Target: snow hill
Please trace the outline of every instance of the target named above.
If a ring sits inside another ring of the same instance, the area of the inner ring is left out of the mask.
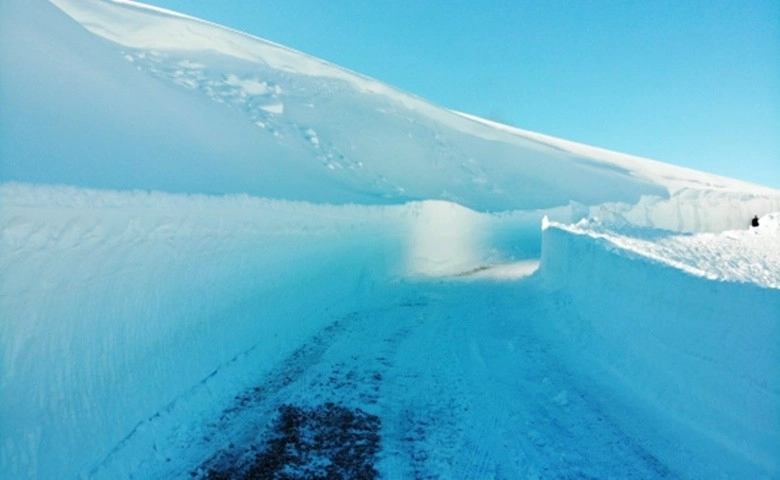
[[[210,472],[245,471],[275,443],[274,422],[285,411],[315,419],[320,411],[361,418],[378,448],[351,452],[369,474],[390,478],[535,478],[592,477],[773,478],[780,475],[780,226],[780,191],[528,132],[445,109],[368,78],[293,50],[203,21],[126,0],[8,0],[0,4],[0,456],[2,478],[208,478]],[[302,477],[337,467],[336,457],[319,445],[287,463]],[[749,228],[752,215],[760,215],[760,227]],[[317,422],[305,428],[332,431]]]

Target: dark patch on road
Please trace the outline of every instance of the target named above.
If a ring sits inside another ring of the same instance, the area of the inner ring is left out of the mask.
[[[363,480],[377,479],[379,475],[374,465],[380,446],[380,418],[357,408],[349,408],[329,402],[315,407],[303,407],[287,404],[280,407],[262,448],[246,465],[232,465],[219,469],[210,469],[205,477],[209,480],[253,480],[257,479],[284,480],[350,479]]]

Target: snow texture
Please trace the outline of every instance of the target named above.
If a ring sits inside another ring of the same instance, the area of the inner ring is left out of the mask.
[[[336,472],[348,477],[425,478],[778,478],[780,469],[780,191],[535,134],[438,107],[369,78],[269,42],[182,15],[128,1],[8,0],[0,4],[0,69],[0,121],[0,478],[212,478],[261,470],[297,478]]]
[[[718,234],[674,235],[667,232],[637,231],[630,237],[584,221],[576,225],[548,224],[543,237],[541,276],[547,289],[556,292],[573,314],[553,317],[572,345],[616,379],[619,391],[630,393],[710,441],[722,445],[725,456],[709,474],[727,472],[738,477],[751,470],[728,470],[743,458],[776,473],[778,466],[777,448],[780,443],[780,411],[777,404],[780,380],[775,367],[780,357],[777,326],[780,321],[780,256],[777,213],[762,217],[759,228]],[[746,476],[760,475],[760,469]]]

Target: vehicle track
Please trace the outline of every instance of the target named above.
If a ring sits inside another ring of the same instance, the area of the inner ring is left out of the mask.
[[[545,311],[533,289],[521,282],[503,284],[434,281],[391,285],[398,292],[388,306],[352,312],[330,323],[261,377],[256,383],[233,396],[217,414],[192,430],[198,436],[179,439],[177,447],[205,453],[187,456],[197,461],[183,469],[165,471],[166,478],[242,478],[250,470],[270,472],[272,467],[257,465],[258,459],[274,458],[269,449],[293,444],[296,460],[276,463],[292,478],[325,478],[323,464],[354,466],[341,470],[343,478],[602,478],[606,476],[645,478],[676,478],[673,472],[628,434],[610,417],[608,400],[602,399],[562,363],[532,329]],[[286,417],[299,419],[295,430],[284,426]],[[319,443],[310,440],[318,435],[338,436],[338,443],[321,437]],[[354,452],[353,465],[343,459],[345,452]],[[377,439],[376,448],[366,445],[367,439]]]

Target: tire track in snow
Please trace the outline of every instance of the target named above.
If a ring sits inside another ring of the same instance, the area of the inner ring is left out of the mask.
[[[468,304],[450,310],[460,310],[474,318],[455,331],[460,334],[459,340],[471,354],[453,356],[451,368],[459,370],[466,385],[462,388],[471,395],[475,404],[482,407],[481,418],[467,420],[470,443],[487,452],[487,460],[475,453],[472,463],[482,465],[479,469],[472,468],[468,462],[463,462],[463,467],[455,476],[463,478],[602,478],[606,476],[637,478],[676,478],[674,474],[612,421],[593,392],[583,387],[582,380],[571,374],[534,331],[542,309],[530,290],[523,291],[523,284],[517,284],[513,291],[500,292],[497,287],[487,295],[495,296],[495,301],[475,299],[471,304],[488,306],[487,312],[469,311]]]
[[[311,339],[265,376],[265,381],[235,397],[234,401],[212,425],[213,431],[220,436],[220,442],[214,442],[210,436],[204,440],[217,448],[217,453],[190,472],[191,476],[201,478],[218,478],[214,472],[239,471],[247,470],[253,461],[263,450],[274,433],[270,428],[277,411],[286,405],[315,410],[322,405],[333,404],[374,414],[382,414],[382,388],[385,376],[393,369],[394,350],[413,330],[414,320],[398,322],[389,321],[388,310],[379,309],[353,313],[335,322]],[[418,308],[420,304],[413,302],[402,302],[401,310]]]
[[[505,288],[494,284],[490,286],[433,284],[420,286],[435,303],[418,311],[420,319],[416,329],[404,339],[386,389],[393,397],[384,399],[383,422],[394,425],[401,438],[383,437],[386,454],[396,459],[382,463],[388,478],[602,478],[606,476],[642,478],[676,478],[676,474],[621,429],[601,404],[607,401],[593,396],[599,394],[584,387],[580,378],[572,375],[531,329],[542,309],[525,283],[515,283]]]
[[[246,466],[260,454],[274,435],[274,422],[281,407],[290,406],[310,413],[329,403],[380,418],[380,449],[374,465],[384,478],[598,478],[629,475],[638,478],[676,478],[674,474],[612,421],[598,398],[563,368],[529,327],[543,311],[521,281],[506,287],[425,282],[392,286],[399,290],[390,306],[353,312],[329,324],[271,369],[257,383],[234,396],[229,404],[186,439],[177,443],[193,461],[178,471],[167,470],[166,478],[208,478],[209,471]]]
[[[201,410],[197,405],[190,410],[188,402],[198,403],[198,398],[211,395],[210,390],[213,379],[226,375],[225,371],[232,371],[239,365],[255,358],[256,346],[237,355],[229,362],[219,367],[190,390],[135,427],[89,474],[89,478],[112,478],[114,470],[123,471],[130,477],[173,478],[192,478],[200,474],[197,468],[192,470],[195,465],[214,463],[224,456],[227,461],[235,455],[237,447],[251,438],[253,426],[273,415],[273,408],[268,405],[283,389],[294,382],[296,377],[315,364],[326,349],[351,320],[349,315],[328,324],[315,334],[303,345],[290,354],[251,388],[243,390],[233,396],[226,406],[204,420],[199,419],[210,414]],[[155,434],[155,429],[164,432]]]

